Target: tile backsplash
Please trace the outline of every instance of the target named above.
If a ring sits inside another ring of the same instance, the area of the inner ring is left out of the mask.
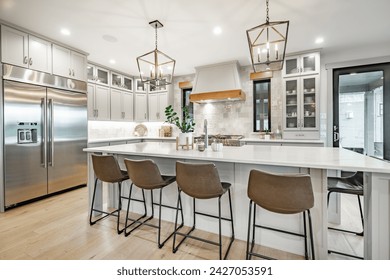
[[[237,101],[219,102],[204,104],[194,104],[195,134],[198,135],[203,133],[203,124],[205,119],[207,119],[208,125],[208,134],[238,134],[247,137],[252,137],[257,133],[253,133],[253,82],[250,78],[250,74],[253,70],[250,66],[240,68],[240,76],[242,89],[246,95],[246,101]],[[282,116],[283,112],[282,101],[282,83],[281,70],[273,73],[271,81],[271,130],[275,130],[282,125]],[[175,110],[180,111],[181,103],[181,90],[177,84],[182,81],[188,81],[193,82],[195,75],[179,76],[174,79],[174,104]]]

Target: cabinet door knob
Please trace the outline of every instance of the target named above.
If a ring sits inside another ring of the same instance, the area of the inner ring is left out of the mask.
[[[31,66],[33,63],[33,61],[31,57],[29,60],[29,65]]]
[[[74,69],[72,69],[72,76],[74,77],[75,76],[74,71]]]
[[[71,69],[69,69],[69,76],[73,75],[72,74]]]
[[[23,61],[24,64],[28,64],[28,60],[27,56],[24,56]]]

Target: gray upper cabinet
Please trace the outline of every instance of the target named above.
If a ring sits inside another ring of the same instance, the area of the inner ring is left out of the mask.
[[[120,121],[132,121],[133,119],[133,93],[116,89],[115,88],[111,88],[111,94],[110,98],[111,102],[111,120]]]
[[[1,25],[1,62],[35,70],[43,72],[52,73],[52,65],[51,61],[52,53],[51,43],[47,41],[7,26]]]
[[[66,48],[53,44],[53,74],[65,77],[73,78],[74,79],[86,81],[87,79],[87,60],[86,56],[80,53],[72,51]]]
[[[148,96],[148,103],[149,121],[156,121],[160,122],[165,121],[165,109],[168,105],[168,97],[167,92],[162,92],[158,93],[149,93]]]
[[[110,120],[110,88],[104,86],[88,83],[88,120]]]

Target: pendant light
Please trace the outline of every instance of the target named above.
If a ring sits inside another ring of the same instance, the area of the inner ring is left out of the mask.
[[[155,49],[141,56],[137,57],[137,63],[140,76],[142,82],[150,85],[150,90],[158,90],[164,88],[172,82],[173,75],[175,66],[175,60],[170,57],[162,52],[158,50],[157,41],[157,29],[164,26],[158,20],[154,20],[148,24],[155,29]]]
[[[265,23],[250,29],[246,31],[250,52],[252,65],[254,72],[274,71],[281,70],[283,66],[288,35],[289,21],[285,21],[269,22],[269,0],[266,0],[266,21]]]

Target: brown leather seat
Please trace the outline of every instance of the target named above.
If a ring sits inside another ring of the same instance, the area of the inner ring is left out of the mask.
[[[252,256],[268,259],[272,258],[253,252],[255,241],[255,228],[261,228],[304,237],[305,241],[305,258],[308,259],[308,252],[306,228],[306,217],[305,213],[307,213],[309,220],[310,235],[312,259],[315,258],[310,210],[314,205],[314,197],[311,182],[310,175],[304,174],[277,174],[256,170],[251,170],[248,185],[247,194],[250,200],[249,207],[249,217],[247,243],[247,254],[246,258],[250,260]],[[273,228],[256,223],[256,205],[269,211],[281,214],[295,214],[302,213],[304,224],[304,234],[297,233]],[[252,240],[250,243],[250,237],[252,233]],[[252,210],[254,214],[252,219]]]
[[[176,253],[180,245],[184,242],[187,237],[202,241],[219,247],[219,259],[222,259],[222,241],[221,224],[222,220],[231,222],[231,236],[229,244],[223,259],[226,259],[230,250],[232,244],[234,240],[234,230],[233,215],[231,199],[230,188],[231,184],[226,182],[221,182],[219,176],[218,171],[215,165],[211,163],[199,164],[192,163],[176,162],[176,178],[179,190],[177,205],[177,211],[175,225],[175,229],[177,225],[178,210],[182,208],[181,199],[181,191],[193,198],[193,227],[186,233],[182,233],[177,230],[174,231],[173,246],[173,253]],[[219,242],[204,239],[191,235],[191,232],[195,229],[196,219],[196,215],[201,215],[218,219],[219,223]],[[207,213],[196,211],[196,199],[210,199],[212,198],[218,198],[218,216]],[[227,192],[228,192],[230,214],[230,218],[224,218],[221,214],[221,196]],[[176,235],[185,236],[176,247]]]
[[[90,225],[94,224],[98,221],[108,216],[117,216],[117,233],[120,234],[124,229],[119,229],[120,213],[122,205],[121,199],[123,198],[121,194],[121,183],[129,178],[126,171],[121,170],[117,161],[114,156],[110,155],[100,155],[92,154],[92,163],[96,178],[95,181],[89,220],[90,220]],[[118,208],[111,212],[102,211],[101,209],[95,209],[94,206],[97,184],[98,180],[108,183],[118,183],[119,192],[118,201]],[[92,218],[93,212],[97,212],[105,215],[93,221],[92,222]]]
[[[124,161],[130,178],[132,182],[129,193],[129,200],[126,217],[125,228],[125,236],[127,236],[137,228],[142,225],[145,225],[157,228],[158,232],[157,236],[158,238],[157,242],[159,248],[162,248],[165,243],[173,234],[173,232],[161,243],[161,207],[176,209],[175,207],[163,204],[162,201],[162,192],[163,188],[176,181],[176,176],[169,176],[161,175],[159,168],[153,160],[137,160],[125,159]],[[131,198],[133,185],[135,185],[143,190],[151,190],[151,204],[152,213],[148,218],[144,219],[147,215],[145,207],[145,214],[137,219],[129,218],[130,205],[130,201],[138,199]],[[158,205],[159,209],[158,226],[147,222],[154,217],[154,205]],[[159,198],[159,203],[154,202],[153,195],[153,189],[160,189]],[[130,230],[128,232],[127,229],[133,226],[134,224],[138,224]],[[129,225],[128,221],[133,221]],[[183,221],[183,214],[181,214],[182,220]],[[183,227],[183,223],[179,227]]]

